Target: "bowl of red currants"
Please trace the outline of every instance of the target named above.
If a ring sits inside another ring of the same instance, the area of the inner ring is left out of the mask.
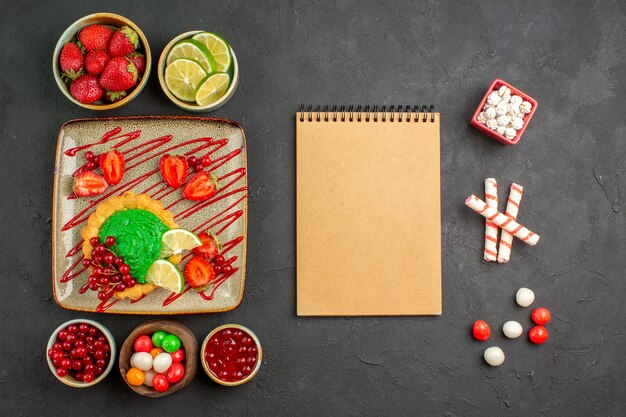
[[[109,331],[99,323],[88,319],[75,319],[62,324],[52,333],[47,346],[47,363],[54,376],[63,383],[74,388],[84,388],[92,386],[100,382],[110,373],[115,359],[116,349],[115,340]]]
[[[251,380],[258,373],[262,360],[262,349],[259,339],[251,330],[243,326],[235,324],[227,324],[216,328],[207,335],[201,347],[202,363],[203,368],[209,377],[218,384],[225,386],[236,386],[244,384]]]
[[[158,319],[146,322],[138,326],[129,334],[120,350],[119,359],[119,368],[123,379],[132,390],[141,395],[149,397],[160,397],[172,394],[181,390],[187,386],[195,376],[197,371],[198,342],[192,331],[180,323],[175,321]]]

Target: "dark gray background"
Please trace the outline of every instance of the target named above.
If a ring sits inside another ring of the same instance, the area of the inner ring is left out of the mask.
[[[0,121],[3,150],[1,169],[0,312],[2,327],[0,378],[0,415],[216,415],[376,416],[381,415],[498,416],[619,416],[626,406],[625,217],[625,4],[614,1],[379,2],[343,1],[252,2],[232,1],[138,2],[108,1],[46,2],[6,0],[1,3]],[[111,330],[119,344],[144,317],[82,314],[60,309],[51,298],[51,211],[53,164],[57,129],[68,119],[96,116],[182,114],[161,92],[154,71],[143,93],[125,108],[103,114],[73,106],[58,90],[51,75],[51,55],[58,36],[76,19],[96,11],[114,11],[135,21],[144,31],[157,58],[166,42],[181,32],[201,28],[224,34],[236,51],[241,67],[240,87],[231,102],[211,115],[240,121],[248,136],[250,201],[247,287],[242,305],[230,313],[179,317],[201,339],[216,325],[233,321],[251,327],[261,338],[266,354],[260,374],[244,388],[224,389],[209,381],[202,371],[185,391],[159,400],[142,398],[128,389],[116,371],[95,388],[75,391],[54,380],[45,363],[45,346],[51,331],[62,322],[77,317],[95,318]],[[443,315],[439,317],[357,318],[299,318],[295,316],[294,113],[300,104],[434,104],[442,114]],[[536,248],[515,243],[511,263],[501,266],[482,262],[483,221],[462,204],[468,194],[480,194],[486,176],[497,176],[502,192],[513,180],[526,187],[519,217],[543,238]],[[470,128],[467,122],[488,85],[499,76],[536,98],[540,107],[518,147],[505,147]],[[505,341],[499,329],[504,321],[515,318],[528,328],[530,310],[517,307],[512,298],[521,285],[536,290],[536,305],[552,309],[549,343],[533,347],[525,338]],[[499,344],[508,356],[503,366],[489,369],[481,360],[484,347]],[[487,343],[475,342],[470,335],[471,322],[480,318],[490,321],[495,336]]]

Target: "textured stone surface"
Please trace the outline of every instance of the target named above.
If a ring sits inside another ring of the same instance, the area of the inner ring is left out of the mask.
[[[52,5],[31,1],[2,2],[0,69],[0,126],[3,144],[0,261],[0,318],[4,335],[0,368],[0,401],[5,415],[135,415],[139,413],[235,415],[432,415],[447,416],[524,415],[619,416],[626,406],[624,305],[626,236],[625,217],[625,7],[623,2],[593,0],[573,2],[374,2],[344,1],[304,2],[181,2],[175,11],[163,2],[69,2]],[[221,389],[201,374],[182,392],[156,401],[139,397],[114,373],[100,385],[84,391],[72,390],[55,381],[45,365],[44,351],[48,336],[59,323],[75,317],[95,318],[112,330],[119,344],[144,317],[77,314],[57,307],[51,297],[51,191],[56,134],[61,124],[72,118],[116,115],[183,114],[161,93],[154,73],[140,97],[124,108],[101,115],[73,106],[57,89],[49,69],[55,40],[72,21],[94,11],[115,11],[132,19],[143,29],[156,56],[171,38],[190,29],[205,28],[223,34],[233,45],[241,64],[240,88],[229,104],[210,115],[241,121],[248,136],[250,201],[247,290],[242,306],[227,314],[179,317],[201,340],[213,327],[229,321],[251,326],[265,345],[265,363],[258,376],[245,387]],[[294,114],[300,104],[435,104],[442,114],[443,316],[390,318],[299,318],[295,317]],[[502,187],[515,180],[526,187],[519,218],[543,237],[537,247],[515,244],[509,265],[488,265],[482,262],[483,220],[462,205],[466,195],[482,192],[483,179],[494,175]],[[503,78],[539,100],[539,109],[518,147],[504,147],[470,128],[467,123],[484,90],[495,77]],[[522,285],[536,291],[536,304],[552,309],[551,338],[545,346],[531,346],[524,337],[506,341],[499,329],[506,320],[517,320],[528,329],[530,310],[516,307],[513,294]],[[494,340],[483,344],[471,340],[470,325],[478,317],[491,322]],[[500,368],[490,368],[482,363],[482,350],[493,343],[502,347],[508,357]]]

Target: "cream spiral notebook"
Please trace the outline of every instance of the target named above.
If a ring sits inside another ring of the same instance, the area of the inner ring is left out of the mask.
[[[440,141],[440,115],[431,107],[356,107],[309,108],[296,113],[297,181],[297,314],[302,316],[371,315],[441,315]]]

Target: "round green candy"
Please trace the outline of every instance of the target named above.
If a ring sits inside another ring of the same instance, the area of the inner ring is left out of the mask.
[[[179,349],[181,345],[181,341],[180,340],[177,336],[172,334],[169,334],[163,338],[161,344],[162,349],[166,352],[170,353],[174,352]]]
[[[162,345],[163,339],[168,335],[166,332],[162,331],[158,331],[153,334],[151,339],[154,347],[160,348]]]

